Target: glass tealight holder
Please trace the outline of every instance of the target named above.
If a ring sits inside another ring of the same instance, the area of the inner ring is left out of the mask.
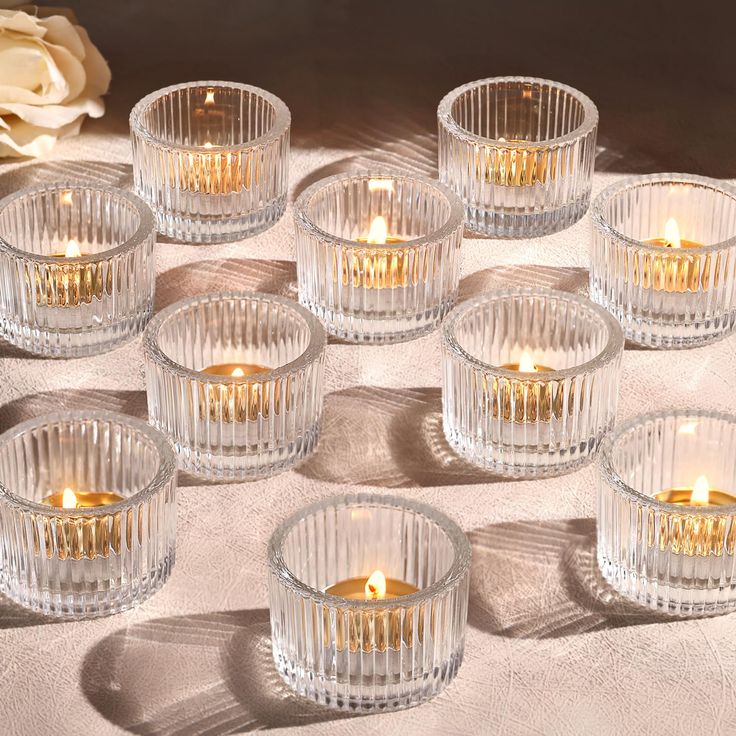
[[[273,94],[253,86],[231,82],[203,81],[176,85],[153,92],[137,103],[130,115],[135,189],[154,211],[159,232],[181,241],[196,243],[215,243],[246,238],[272,226],[283,214],[286,203],[291,115],[285,104]]]
[[[75,411],[42,416],[15,426],[0,436],[0,591],[20,605],[41,613],[62,618],[85,618],[116,613],[140,604],[162,587],[171,574],[175,559],[176,513],[176,459],[168,439],[141,420],[115,413]]]
[[[434,329],[455,302],[458,291],[463,212],[459,199],[443,185],[420,176],[376,172],[372,173],[338,175],[321,180],[304,191],[297,201],[295,211],[297,266],[300,301],[321,319],[329,333],[352,342],[386,343],[414,339]]]
[[[645,607],[675,615],[694,616],[724,613],[736,609],[736,423],[736,415],[698,410],[660,412],[637,417],[619,426],[605,441],[601,452],[598,521],[598,561],[604,578],[622,595]]]
[[[571,471],[588,462],[596,452],[603,438],[614,424],[624,338],[620,326],[610,314],[583,297],[560,291],[536,289],[522,289],[489,293],[458,306],[443,325],[443,428],[450,445],[470,462],[504,476],[529,477],[558,474]]]
[[[323,399],[323,366],[326,335],[320,323],[310,312],[289,299],[263,293],[235,292],[195,297],[178,302],[156,315],[145,332],[144,341],[149,417],[153,424],[172,437],[181,468],[206,479],[236,480],[267,477],[287,469],[311,454],[318,441]]]
[[[641,345],[658,348],[688,348],[708,343],[733,331],[736,319],[736,189],[721,181],[685,174],[656,174],[630,178],[610,186],[597,197],[591,210],[592,218],[590,297],[613,313],[623,326],[627,338]]]
[[[76,357],[97,354],[115,347],[140,333],[152,314],[155,287],[154,222],[150,208],[135,195],[113,188],[88,184],[61,183],[21,190],[0,201],[0,336],[20,348],[45,357]]]
[[[435,696],[452,681],[462,663],[467,614],[471,552],[467,537],[453,521],[429,506],[398,497],[363,494],[331,498],[303,509],[285,521],[273,534],[268,549],[271,628],[274,660],[283,679],[295,692],[331,708],[346,711],[394,710],[417,705]],[[375,581],[383,575],[386,597],[380,597],[381,585]]]
[[[459,194],[464,203],[466,224],[469,229],[494,238],[527,238],[547,235],[571,226],[583,216],[589,206],[598,120],[598,109],[587,96],[568,86],[547,80],[528,77],[496,77],[473,82],[457,88],[446,95],[438,106],[440,179]]]

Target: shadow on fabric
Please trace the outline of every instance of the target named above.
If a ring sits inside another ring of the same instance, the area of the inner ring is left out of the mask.
[[[388,388],[369,386],[356,386],[326,395],[318,452],[296,468],[296,472],[316,480],[349,485],[364,485],[391,488],[488,484],[498,480],[496,476],[472,465],[454,453],[444,436],[442,425],[441,389],[433,387],[407,388]]]
[[[192,736],[205,733],[211,736],[299,726],[353,717],[326,709],[294,695],[276,671],[271,654],[269,616],[266,608],[155,619],[123,628],[99,642],[85,656],[81,674],[81,687],[89,702],[109,721],[135,735]]]
[[[520,521],[492,525],[469,532],[473,558],[470,589],[469,624],[484,632],[503,637],[537,639],[571,636],[606,629],[645,624],[672,622],[673,618],[637,607],[617,594],[601,577],[596,558],[596,525],[594,519],[583,518],[554,521]]]

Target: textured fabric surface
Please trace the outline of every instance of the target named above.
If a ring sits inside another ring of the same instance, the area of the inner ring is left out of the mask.
[[[222,734],[272,728],[318,734],[445,733],[578,734],[735,732],[736,615],[699,621],[669,621],[617,602],[607,605],[596,574],[594,554],[596,476],[594,466],[558,479],[513,483],[492,478],[454,458],[441,435],[439,332],[420,340],[388,347],[354,346],[331,341],[327,349],[324,427],[318,453],[296,470],[268,480],[246,484],[201,485],[187,476],[180,477],[177,565],[165,588],[141,608],[118,616],[82,623],[49,623],[0,600],[0,732],[6,734],[83,733],[94,734]],[[270,656],[266,579],[266,543],[275,525],[306,502],[351,490],[400,493],[432,504],[455,518],[471,537],[474,559],[465,659],[455,682],[434,701],[402,713],[346,719],[295,698],[278,681]],[[0,343],[0,430],[28,417],[62,407],[103,407],[145,417],[146,410],[140,338],[114,352],[80,360],[52,361],[32,358]],[[186,295],[224,288],[259,289],[296,296],[291,208],[274,228],[248,241],[218,246],[157,245],[157,310]],[[671,405],[736,410],[736,337],[682,353],[626,349],[618,418]],[[542,240],[503,242],[470,237],[463,240],[461,299],[501,284],[541,284],[574,291],[587,290],[588,218],[568,230]],[[433,175],[436,161],[436,137],[395,120],[396,139],[378,146],[370,131],[332,131],[350,141],[350,148],[305,147],[292,152],[290,202],[310,183],[323,176],[381,161]],[[0,194],[34,183],[74,177],[131,186],[130,148],[127,136],[94,125],[79,138],[61,142],[48,160],[0,167]],[[616,177],[606,173],[595,175],[595,193]]]

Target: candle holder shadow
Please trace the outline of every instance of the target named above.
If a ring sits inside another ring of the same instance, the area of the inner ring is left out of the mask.
[[[621,594],[641,606],[675,616],[706,616],[730,612],[736,608],[736,415],[700,410],[670,410],[635,417],[617,428],[603,444],[599,469],[598,560],[604,578]],[[684,500],[675,503],[657,497],[673,489],[680,489]],[[695,489],[702,478],[706,498],[695,500]]]
[[[108,721],[129,732],[139,734],[163,733],[190,736],[206,733],[213,736],[304,726],[347,718],[351,716],[324,709],[293,695],[273,668],[269,636],[269,618],[267,609],[254,609],[152,619],[118,630],[93,646],[85,656],[81,673],[81,687],[89,703]],[[141,676],[143,672],[156,672],[155,682]]]
[[[326,395],[319,451],[297,468],[297,472],[307,477],[326,482],[357,486],[362,485],[387,488],[427,487],[494,483],[498,478],[459,457],[448,444],[442,429],[440,389],[431,387],[413,388],[391,388],[368,386],[356,386]]]
[[[467,301],[455,309],[443,325],[443,428],[450,446],[468,461],[500,475],[512,477],[541,477],[571,472],[592,460],[605,434],[614,426],[624,339],[620,326],[608,312],[581,296],[549,289],[518,288],[491,292]],[[529,364],[521,368],[525,356]]]
[[[209,294],[219,291],[225,283],[233,291],[251,291],[269,293],[295,299],[297,294],[296,277],[296,265],[295,261],[277,260],[228,258],[215,260],[205,260],[174,267],[157,275],[155,307],[156,312],[170,306],[184,297]]]
[[[514,638],[539,639],[575,636],[607,629],[672,621],[669,617],[642,609],[616,593],[601,576],[596,560],[595,519],[570,519],[561,521],[523,521],[495,524],[468,533],[473,553],[469,609],[469,625],[492,635]]]
[[[468,299],[478,297],[490,291],[520,287],[525,288],[545,288],[572,293],[581,296],[587,296],[589,276],[588,268],[577,267],[558,267],[532,264],[501,266],[480,270],[463,277],[460,281],[458,300],[461,303]]]
[[[398,497],[364,494],[332,498],[302,509],[282,523],[272,535],[268,548],[270,606],[274,663],[283,678],[294,691],[329,708],[351,712],[389,711],[417,705],[437,695],[453,680],[461,664],[464,651],[470,560],[470,548],[464,534],[450,519],[426,505]],[[366,599],[361,596],[348,598],[329,592],[337,584],[363,577],[363,583],[377,569],[402,590],[396,597]]]
[[[121,612],[145,601],[167,582],[175,561],[176,511],[176,468],[174,452],[164,436],[140,420],[106,411],[79,410],[35,417],[0,434],[0,591],[18,604],[50,616],[73,619],[87,618]],[[80,493],[105,495],[113,499],[101,505],[76,506]],[[68,490],[72,495],[73,507],[61,507],[61,495],[66,500]]]

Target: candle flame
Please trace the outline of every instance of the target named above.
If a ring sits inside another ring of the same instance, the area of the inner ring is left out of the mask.
[[[528,373],[533,373],[537,372],[537,368],[532,358],[528,352],[524,351],[521,357],[519,362],[519,366],[518,371]]]
[[[204,103],[206,105],[210,105],[215,103],[214,94],[214,90],[212,89],[208,89]]]
[[[678,433],[679,434],[695,435],[699,423],[697,421],[693,422],[689,422],[680,426]]]
[[[387,239],[388,231],[386,220],[381,216],[376,216],[373,220],[370,227],[367,242],[370,244],[385,244]]]
[[[70,239],[67,244],[65,251],[65,257],[71,258],[74,257],[81,257],[81,251],[77,242],[75,239]]]
[[[239,367],[237,367],[232,371],[231,376],[234,377],[241,377],[245,376],[245,373],[243,369]]]
[[[206,141],[208,142],[205,142],[203,147],[207,149],[211,149],[213,146],[213,145],[210,141]]]
[[[702,475],[697,478],[691,494],[690,501],[691,505],[708,505],[709,501],[709,484],[706,476]]]
[[[365,595],[367,599],[380,599],[385,597],[386,591],[386,579],[384,574],[379,570],[375,570],[369,577],[365,586]]]
[[[665,233],[664,238],[667,244],[667,247],[677,248],[681,248],[681,243],[679,227],[676,220],[673,218],[669,218],[665,225]]]
[[[498,139],[497,138],[498,142],[506,142],[506,138],[502,136],[501,135]]]
[[[76,494],[71,490],[73,489],[67,487],[63,490],[62,499],[62,508],[67,509],[72,509],[77,507],[77,499]]]
[[[67,190],[60,193],[60,203],[63,205],[73,205],[73,191]]]
[[[370,192],[377,191],[385,191],[394,192],[394,184],[392,180],[388,179],[369,179],[368,184],[368,188]]]

